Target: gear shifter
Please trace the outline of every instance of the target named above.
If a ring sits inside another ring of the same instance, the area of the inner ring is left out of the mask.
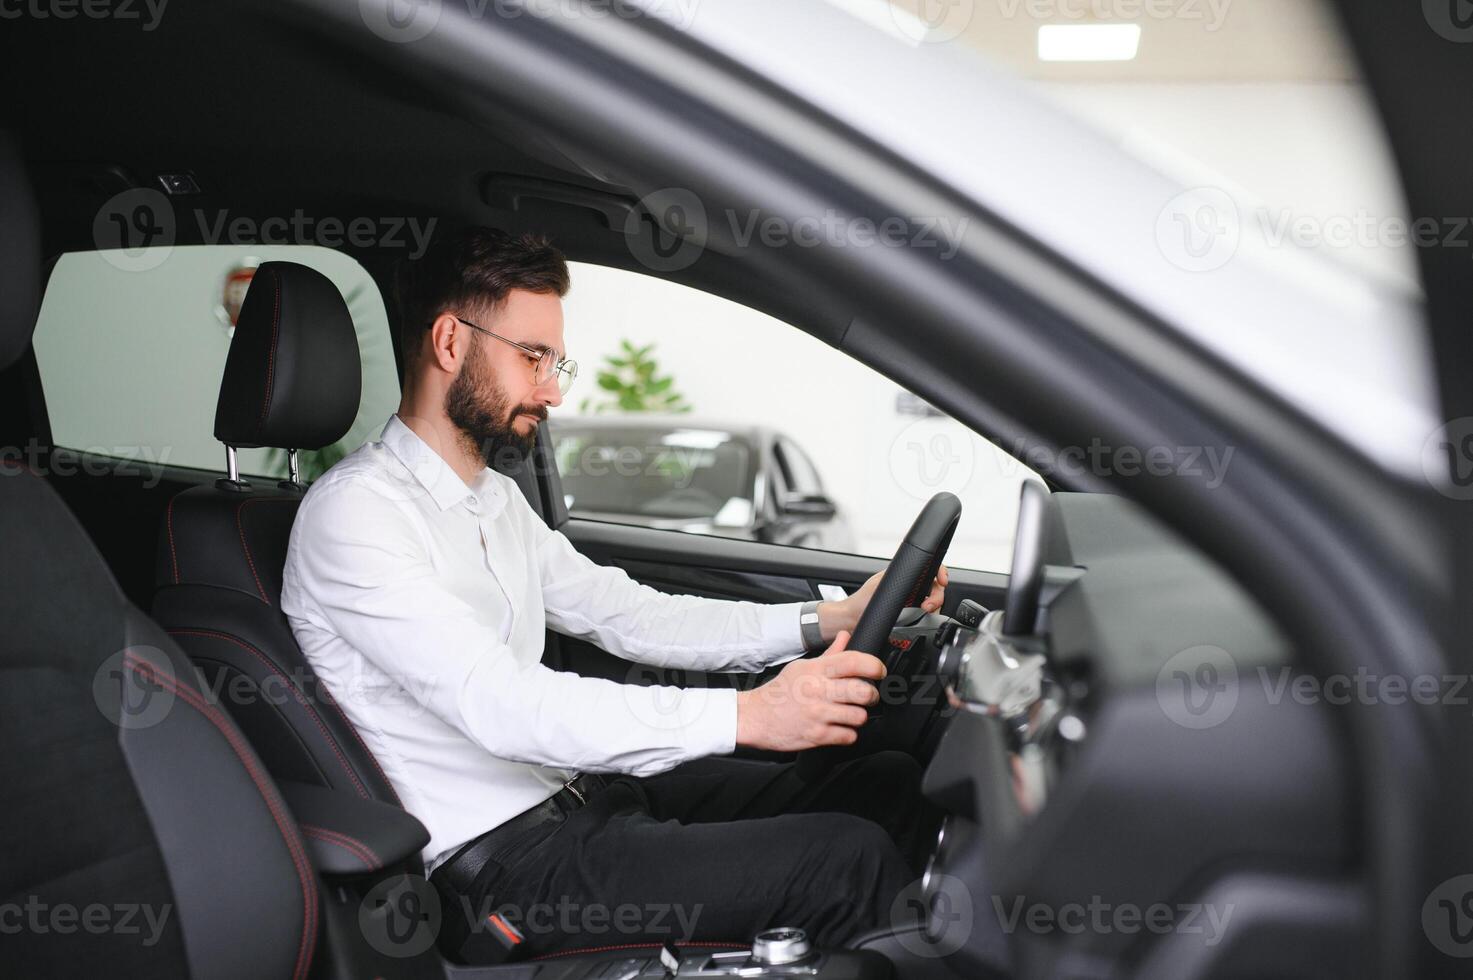
[[[757,934],[754,938],[751,953],[752,962],[765,966],[779,966],[797,963],[809,957],[811,953],[811,946],[805,930],[790,927],[766,930]]]

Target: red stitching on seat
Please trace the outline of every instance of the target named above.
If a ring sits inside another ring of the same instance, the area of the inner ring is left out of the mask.
[[[180,576],[177,554],[175,548],[172,520],[172,510],[176,498],[171,497],[166,509],[166,526],[172,565],[174,583],[179,584]]]
[[[549,953],[534,957],[533,961],[570,956],[591,954],[624,950],[658,948],[663,947],[663,943],[648,942],[612,945]],[[728,949],[748,949],[750,944],[744,943],[714,942],[676,942],[675,946],[683,948],[688,947],[704,947]]]
[[[292,980],[306,977],[314,950],[318,905],[315,875],[300,837],[292,831],[292,823],[283,816],[284,804],[275,793],[274,788],[258,770],[246,745],[233,726],[196,691],[169,674],[163,674],[152,664],[128,650],[124,656],[126,666],[141,674],[146,675],[178,696],[212,723],[227,741],[260,793],[285,843],[298,875],[303,895],[303,927]]]
[[[384,866],[384,862],[378,857],[368,845],[343,833],[313,825],[301,824],[300,827],[303,833],[310,837],[337,845],[350,852],[370,870],[374,870]]]
[[[319,688],[325,702],[329,704],[342,718],[350,733],[363,749],[365,755],[378,772],[395,803],[404,809],[403,803],[375,755],[363,739],[356,726],[348,717],[329,690],[324,685]]]
[[[275,606],[268,596],[258,575],[247,541],[242,520],[242,512],[246,506],[253,503],[268,502],[276,502],[298,504],[300,500],[291,498],[277,497],[266,497],[262,498],[249,498],[236,507],[236,521],[242,549],[261,598],[268,606]]]
[[[282,678],[290,692],[307,713],[338,760],[360,796],[369,800],[371,796],[359,779],[335,740],[326,728],[313,707],[287,676],[262,652],[240,639],[225,633],[202,629],[170,629],[169,634],[176,636],[200,636],[216,638],[235,644],[251,654],[273,673]]]
[[[258,435],[264,429],[274,385],[274,357],[278,342],[279,330],[280,292],[280,275],[273,270],[272,276],[275,294],[272,329],[272,339],[268,354],[268,372],[262,407],[258,424]]]

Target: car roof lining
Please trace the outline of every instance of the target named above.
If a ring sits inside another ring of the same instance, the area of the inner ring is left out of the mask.
[[[10,101],[2,123],[20,138],[41,204],[46,254],[96,249],[93,224],[101,204],[127,186],[155,187],[156,174],[188,171],[203,188],[199,196],[175,198],[177,245],[209,243],[219,217],[259,219],[302,213],[309,218],[373,216],[437,221],[437,228],[473,223],[547,232],[571,259],[665,278],[759,310],[836,345],[854,314],[841,300],[754,270],[743,260],[708,247],[689,268],[667,273],[642,266],[607,216],[557,194],[522,193],[514,211],[486,203],[484,183],[490,177],[603,194],[633,208],[636,190],[606,178],[609,168],[500,113],[494,133],[446,105],[443,91],[364,57],[335,38],[275,16],[240,18],[233,4],[180,5],[151,32],[113,22],[39,22],[11,28],[0,42],[0,74],[15,92],[26,89],[28,79],[46,77],[49,99]],[[343,245],[386,288],[390,263],[405,250],[395,247],[364,249]],[[68,63],[90,66],[86,73],[46,70],[65,43]],[[260,70],[262,51],[271,51],[271,71]]]

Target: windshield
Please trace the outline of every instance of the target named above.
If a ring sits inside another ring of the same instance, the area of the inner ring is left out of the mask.
[[[566,504],[570,512],[635,515],[652,518],[711,521],[722,525],[745,525],[753,515],[752,445],[742,436],[723,430],[669,426],[583,424],[553,420],[550,424]]]
[[[696,6],[638,0],[656,12],[682,11],[679,27],[894,152],[1244,372],[1386,467],[1421,478],[1423,445],[1439,426],[1413,251],[1418,243],[1466,235],[1463,218],[1408,214],[1382,129],[1329,2],[1317,0],[705,0]],[[985,240],[950,212],[930,216],[930,237],[951,253],[984,254]],[[1444,5],[1432,30],[1451,32]]]

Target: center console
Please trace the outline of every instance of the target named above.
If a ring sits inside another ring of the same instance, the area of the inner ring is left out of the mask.
[[[499,967],[481,968],[451,968],[447,975],[454,980],[672,980],[732,978],[802,978],[806,980],[889,980],[895,975],[891,963],[879,953],[860,950],[833,950],[813,949],[803,929],[783,928],[759,932],[750,948],[723,949],[697,946],[616,947],[600,952],[579,953]]]

